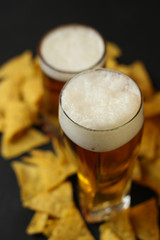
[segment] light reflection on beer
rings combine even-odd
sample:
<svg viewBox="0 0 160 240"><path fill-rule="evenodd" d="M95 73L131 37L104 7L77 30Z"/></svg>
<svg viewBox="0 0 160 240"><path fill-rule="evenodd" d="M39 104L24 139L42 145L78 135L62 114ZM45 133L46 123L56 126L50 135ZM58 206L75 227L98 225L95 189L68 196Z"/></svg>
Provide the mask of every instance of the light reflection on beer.
<svg viewBox="0 0 160 240"><path fill-rule="evenodd" d="M131 181L131 176L134 164L136 152L140 143L142 132L144 118L143 113L143 108L141 92L135 82L127 76L119 72L105 69L96 69L98 70L85 72L76 76L65 85L61 93L59 107L59 120L65 136L74 148L79 158L79 169L78 174L80 203L84 216L88 221L93 222L104 220L109 218L118 211L129 206L129 193ZM109 120L110 115L114 115L114 124ZM84 119L84 112L89 115L88 120ZM124 107L122 108L117 105L117 101ZM92 106L92 101L94 105L97 100L97 105ZM110 103L112 107L112 113L109 105ZM95 99L95 93L99 94ZM98 119L104 115L104 119ZM117 121L121 121L120 123L115 121L117 115ZM71 93L72 88L75 92ZM102 123L103 127L98 124ZM103 126L106 122L106 127ZM103 102L104 100L109 102Z"/></svg>

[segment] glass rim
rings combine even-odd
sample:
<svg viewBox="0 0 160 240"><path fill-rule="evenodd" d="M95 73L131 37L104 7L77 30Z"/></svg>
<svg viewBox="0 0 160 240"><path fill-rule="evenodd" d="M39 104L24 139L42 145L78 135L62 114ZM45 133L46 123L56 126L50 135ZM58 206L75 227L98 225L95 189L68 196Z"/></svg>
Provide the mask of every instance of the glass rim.
<svg viewBox="0 0 160 240"><path fill-rule="evenodd" d="M125 126L134 120L141 110L143 106L143 99L142 92L140 88L136 82L132 78L125 74L117 70L106 68L96 68L98 69L93 69L85 71L82 72L76 75L64 84L63 88L61 90L59 98L59 105L64 114L67 118L68 119L73 123L79 127L85 130L93 132L101 132L99 133L113 131L121 128ZM139 90L140 96L140 104L138 109L134 115L129 120L122 124L118 126L112 128L98 129L89 128L84 126L80 124L75 121L69 116L68 115L63 108L62 103L62 98L63 92L66 87L69 83L69 82L73 80L79 76L90 72L94 72L95 71L106 71L118 73L122 75L126 76L134 82Z"/></svg>
<svg viewBox="0 0 160 240"><path fill-rule="evenodd" d="M67 74L74 74L72 75L78 74L83 71L86 71L90 69L94 69L97 65L104 61L105 61L106 55L106 44L107 42L101 33L96 29L88 25L77 23L72 23L68 24L64 24L51 29L51 30L44 34L39 42L37 49L38 56L45 65L56 72ZM41 50L41 46L46 37L53 32L61 28L65 28L69 26L78 26L86 28L91 29L97 33L101 38L104 45L104 51L100 59L93 65L85 69L83 69L79 71L69 71L61 70L53 66L46 61L42 55Z"/></svg>

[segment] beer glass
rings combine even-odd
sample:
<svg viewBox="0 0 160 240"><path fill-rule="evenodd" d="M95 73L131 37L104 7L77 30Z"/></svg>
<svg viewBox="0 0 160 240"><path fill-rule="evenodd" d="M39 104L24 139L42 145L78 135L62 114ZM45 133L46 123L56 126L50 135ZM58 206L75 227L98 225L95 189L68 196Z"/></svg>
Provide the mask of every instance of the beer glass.
<svg viewBox="0 0 160 240"><path fill-rule="evenodd" d="M38 49L38 53L40 65L43 74L44 90L43 115L45 116L46 122L50 122L48 117L50 116L58 118L58 100L60 91L64 84L68 80L78 73L85 70L94 68L103 67L105 63L106 55L106 43L104 39L100 33L92 27L84 25L78 24L67 24L55 28L44 35L40 42Z"/></svg>
<svg viewBox="0 0 160 240"><path fill-rule="evenodd" d="M85 218L89 222L95 222L108 219L121 210L127 208L130 204L130 192L131 179L135 158L141 138L144 120L143 105L141 91L135 82L128 76L118 71L103 68L83 72L73 77L63 88L60 95L59 106L59 121L65 138L67 138L77 155L79 163L78 170L78 176L79 198L81 208Z"/></svg>

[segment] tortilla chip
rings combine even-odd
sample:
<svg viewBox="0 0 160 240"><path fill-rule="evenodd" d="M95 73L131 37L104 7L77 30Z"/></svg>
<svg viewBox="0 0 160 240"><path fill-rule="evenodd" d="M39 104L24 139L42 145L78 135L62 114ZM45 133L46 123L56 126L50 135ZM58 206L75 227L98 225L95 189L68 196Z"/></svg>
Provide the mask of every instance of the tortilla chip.
<svg viewBox="0 0 160 240"><path fill-rule="evenodd" d="M106 65L105 66L106 68L115 69L117 68L118 63L116 59L108 57L106 61Z"/></svg>
<svg viewBox="0 0 160 240"><path fill-rule="evenodd" d="M142 139L139 151L139 155L140 157L144 157L148 159L154 159L156 154L157 144L158 134L159 134L157 126L155 125L153 121L148 121L150 120L146 121L145 120L143 133L142 138Z"/></svg>
<svg viewBox="0 0 160 240"><path fill-rule="evenodd" d="M62 149L63 153L64 151L66 161L68 162L70 166L72 166L76 174L77 171L78 165L78 158L74 151L73 150L70 145L67 141L68 140L64 139L64 145Z"/></svg>
<svg viewBox="0 0 160 240"><path fill-rule="evenodd" d="M50 237L51 233L55 230L54 229L59 222L61 220L59 219L49 217L47 220L45 225L42 231L42 232L46 237Z"/></svg>
<svg viewBox="0 0 160 240"><path fill-rule="evenodd" d="M40 170L42 178L43 176L44 183L44 187L45 185L47 190L56 186L65 180L70 176L74 174L76 174L75 173L77 169L75 165L71 162L70 162L65 158L60 158L60 159L55 155L54 155L52 151L45 151L35 150L31 152L32 156L30 157L24 157L23 160L24 161L28 163L36 165Z"/></svg>
<svg viewBox="0 0 160 240"><path fill-rule="evenodd" d="M72 186L70 182L65 182L63 183L57 187L49 191L39 193L34 197L30 199L23 202L23 206L29 208L33 210L46 212L47 213L54 217L62 217L64 214L67 208L68 208L73 205L73 195Z"/></svg>
<svg viewBox="0 0 160 240"><path fill-rule="evenodd" d="M30 107L31 108L35 106L39 107L42 101L43 93L43 89L42 80L34 76L32 77L31 77L26 80L25 81L22 88L22 95L24 100Z"/></svg>
<svg viewBox="0 0 160 240"><path fill-rule="evenodd" d="M3 115L3 114L0 113L0 132L3 132L5 128L5 119Z"/></svg>
<svg viewBox="0 0 160 240"><path fill-rule="evenodd" d="M142 173L141 166L138 159L136 159L135 164L133 169L132 178L133 181L140 181L142 178Z"/></svg>
<svg viewBox="0 0 160 240"><path fill-rule="evenodd" d="M9 102L17 100L20 100L21 96L21 79L18 77L13 77L12 75L12 77L5 79L4 80L0 82L0 111L4 113L7 106Z"/></svg>
<svg viewBox="0 0 160 240"><path fill-rule="evenodd" d="M71 207L66 210L64 215L59 221L54 228L52 233L50 237L49 236L49 240L58 240L62 239L75 240L94 240L94 238L86 226L78 210L73 204Z"/></svg>
<svg viewBox="0 0 160 240"><path fill-rule="evenodd" d="M64 181L69 176L76 172L75 171L72 166L70 166L67 162L63 163L63 161L59 159L50 151L45 151L35 150L31 152L34 155L29 157L24 157L22 158L23 162L17 163L15 163L16 167L16 175L20 175L21 176L17 176L21 180L19 184L21 187L22 194L21 195L23 201L33 196L41 191L46 191L50 189L54 188Z"/></svg>
<svg viewBox="0 0 160 240"><path fill-rule="evenodd" d="M160 115L160 92L158 92L154 94L149 100L144 102L144 114L146 118L154 117L155 116Z"/></svg>
<svg viewBox="0 0 160 240"><path fill-rule="evenodd" d="M160 186L159 188L160 182L160 157L153 161L146 161L144 160L140 162L143 176L142 181L140 181L140 183L146 185L151 188L158 193L159 197L160 195Z"/></svg>
<svg viewBox="0 0 160 240"><path fill-rule="evenodd" d="M30 150L36 147L42 146L43 145L49 142L49 138L39 131L33 128L30 128L16 141L8 142L4 137L3 135L2 140L1 152L3 157L7 159L10 159L19 156L19 155L29 151Z"/></svg>
<svg viewBox="0 0 160 240"><path fill-rule="evenodd" d="M60 141L56 138L52 138L52 143L54 150L54 151L56 155L59 159L63 159L65 156L64 152L63 151L63 147L64 147L63 143L59 142Z"/></svg>
<svg viewBox="0 0 160 240"><path fill-rule="evenodd" d="M30 155L32 155L28 157L24 157L21 159L25 162L36 165L37 166L44 168L45 166L45 168L49 168L50 170L50 168L54 169L58 163L60 166L61 162L60 163L61 159L58 159L55 155L52 150L48 150L44 151L45 150L33 149L35 150L31 150Z"/></svg>
<svg viewBox="0 0 160 240"><path fill-rule="evenodd" d="M105 229L101 229L100 234L100 240L122 240L109 228L103 228Z"/></svg>
<svg viewBox="0 0 160 240"><path fill-rule="evenodd" d="M58 140L55 138L52 139L52 140L54 151L55 149L55 153L58 158L58 159L62 159L63 163L63 165L66 165L66 168L71 170L72 168L72 172L73 174L77 172L78 164L78 160L76 155L65 138L63 138L63 143Z"/></svg>
<svg viewBox="0 0 160 240"><path fill-rule="evenodd" d="M157 139L157 157L160 158L160 133Z"/></svg>
<svg viewBox="0 0 160 240"><path fill-rule="evenodd" d="M44 191L46 188L46 186L44 186L44 180L42 177L42 175L40 169L33 165L26 164L22 162L15 161L13 162L12 163L12 167L16 175L20 188L21 200L24 201L25 201L31 198L40 192Z"/></svg>
<svg viewBox="0 0 160 240"><path fill-rule="evenodd" d="M20 55L15 57L3 64L0 68L0 78L8 77L11 76L11 77L16 76L28 76L33 74L32 57L32 52L28 50L29 51L26 51Z"/></svg>
<svg viewBox="0 0 160 240"><path fill-rule="evenodd" d="M131 219L136 235L139 239L152 240L150 239L159 240L159 235L158 216L158 209L156 201L153 197L152 199L146 201L131 208Z"/></svg>
<svg viewBox="0 0 160 240"><path fill-rule="evenodd" d="M131 71L130 76L137 82L141 89L145 100L150 98L154 93L155 92L154 88L152 84L152 81L148 72L145 66L142 61L135 61L131 66Z"/></svg>
<svg viewBox="0 0 160 240"><path fill-rule="evenodd" d="M26 230L26 233L31 235L32 234L37 234L42 233L48 218L48 214L44 212L39 212L37 211L33 216Z"/></svg>
<svg viewBox="0 0 160 240"><path fill-rule="evenodd" d="M111 234L112 232L119 238L117 239L126 240L134 240L136 239L135 234L132 227L130 220L130 215L129 217L130 211L130 209L126 209L121 212L112 219L110 221L106 222L101 225L100 224L100 229L101 239L104 239L104 236L108 235L106 234Z"/></svg>
<svg viewBox="0 0 160 240"><path fill-rule="evenodd" d="M108 41L107 44L106 53L107 51L107 58L117 58L121 56L122 54L122 50L121 49L116 43Z"/></svg>
<svg viewBox="0 0 160 240"><path fill-rule="evenodd" d="M22 135L31 125L32 124L31 120L30 113L29 109L25 103L21 101L12 101L7 104L7 105L5 113L5 130L4 135L5 141L12 141L16 139Z"/></svg>

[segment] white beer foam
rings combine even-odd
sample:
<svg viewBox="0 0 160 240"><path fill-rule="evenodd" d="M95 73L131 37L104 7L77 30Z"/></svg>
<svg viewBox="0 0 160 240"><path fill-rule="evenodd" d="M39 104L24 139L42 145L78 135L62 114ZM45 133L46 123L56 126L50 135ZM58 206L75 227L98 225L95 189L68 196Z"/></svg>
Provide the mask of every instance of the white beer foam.
<svg viewBox="0 0 160 240"><path fill-rule="evenodd" d="M44 72L51 77L55 78L59 80L65 80L62 72L67 72L66 78L70 77L70 73L77 73L86 70L95 66L102 58L105 52L105 42L101 36L96 30L86 26L80 25L70 24L72 25L68 25L60 27L46 35L41 44L41 48L40 50L42 58L40 61L41 66ZM104 59L98 67L102 67L104 63Z"/></svg>
<svg viewBox="0 0 160 240"><path fill-rule="evenodd" d="M94 151L109 151L117 148L125 144L135 136L141 128L143 124L143 106L141 106L141 94L139 89L135 82L127 76L117 71L104 69L100 69L95 71L89 71L74 77L65 87L62 92L61 99L61 104L59 112L59 120L62 128L66 135L74 142L84 148Z"/></svg>

